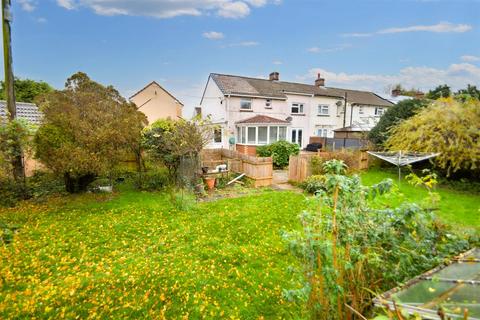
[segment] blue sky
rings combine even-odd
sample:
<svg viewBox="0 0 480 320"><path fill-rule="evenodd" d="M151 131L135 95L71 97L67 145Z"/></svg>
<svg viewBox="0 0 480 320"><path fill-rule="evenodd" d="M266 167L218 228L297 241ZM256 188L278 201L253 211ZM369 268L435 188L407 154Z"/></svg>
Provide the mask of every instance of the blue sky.
<svg viewBox="0 0 480 320"><path fill-rule="evenodd" d="M152 80L156 80L187 105L187 111L198 103L209 73L213 72L266 77L272 71L279 71L281 80L312 83L317 73L321 72L326 79L327 86L366 89L380 92L390 85L400 83L405 86L427 89L445 82L455 88L471 83L480 86L480 0L368 0L334 1L292 0L13 0L13 37L14 71L17 76L47 81L57 88L62 88L66 78L77 71L84 71L97 81L115 86L127 97Z"/></svg>

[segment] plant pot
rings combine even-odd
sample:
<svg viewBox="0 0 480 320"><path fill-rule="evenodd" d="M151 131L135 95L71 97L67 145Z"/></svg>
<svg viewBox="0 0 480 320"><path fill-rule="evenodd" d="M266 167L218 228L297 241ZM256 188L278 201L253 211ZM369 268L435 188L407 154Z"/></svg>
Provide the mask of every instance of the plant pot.
<svg viewBox="0 0 480 320"><path fill-rule="evenodd" d="M205 177L204 180L207 186L208 190L213 190L215 186L215 184L216 178L214 177Z"/></svg>

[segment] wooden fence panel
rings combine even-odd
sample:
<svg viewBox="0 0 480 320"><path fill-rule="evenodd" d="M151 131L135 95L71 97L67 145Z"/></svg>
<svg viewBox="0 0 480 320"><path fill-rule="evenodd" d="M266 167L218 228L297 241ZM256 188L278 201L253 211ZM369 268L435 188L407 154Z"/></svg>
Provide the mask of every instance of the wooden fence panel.
<svg viewBox="0 0 480 320"><path fill-rule="evenodd" d="M316 154L301 154L297 156L290 156L289 163L289 172L288 176L290 181L299 182L303 182L307 178L312 175L311 157L318 156L327 160L336 159L336 158L342 160L347 156L347 153L351 160L349 164L349 168L353 170L364 170L368 169L368 155L366 151L361 151L352 153L348 153L347 151L333 152L323 152L323 151Z"/></svg>
<svg viewBox="0 0 480 320"><path fill-rule="evenodd" d="M271 157L259 157L251 156L227 149L211 149L202 151L202 166L215 167L220 164L226 164L231 172L245 173L248 178L254 180L254 187L268 186L272 184L273 178L273 162Z"/></svg>

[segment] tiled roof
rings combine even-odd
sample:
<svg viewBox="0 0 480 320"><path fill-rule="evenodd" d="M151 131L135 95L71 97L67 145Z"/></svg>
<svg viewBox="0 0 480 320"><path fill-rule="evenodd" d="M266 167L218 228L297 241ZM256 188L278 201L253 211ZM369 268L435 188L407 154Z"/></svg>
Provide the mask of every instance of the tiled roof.
<svg viewBox="0 0 480 320"><path fill-rule="evenodd" d="M25 119L26 120L33 124L40 124L42 119L42 114L36 105L32 103L16 102L17 110L17 118ZM7 110L6 101L0 101L0 118L7 118Z"/></svg>
<svg viewBox="0 0 480 320"><path fill-rule="evenodd" d="M394 104L372 92L328 87L320 87L308 84L277 81L272 81L263 79L212 73L211 76L224 95L256 96L270 98L286 99L288 93L292 93L307 94L315 96L322 96L331 97L339 99L343 99L346 92L348 102L357 104L379 106L391 106Z"/></svg>
<svg viewBox="0 0 480 320"><path fill-rule="evenodd" d="M256 115L256 116L243 120L236 122L238 124L288 124L291 122L284 120L278 119L271 117L263 115Z"/></svg>

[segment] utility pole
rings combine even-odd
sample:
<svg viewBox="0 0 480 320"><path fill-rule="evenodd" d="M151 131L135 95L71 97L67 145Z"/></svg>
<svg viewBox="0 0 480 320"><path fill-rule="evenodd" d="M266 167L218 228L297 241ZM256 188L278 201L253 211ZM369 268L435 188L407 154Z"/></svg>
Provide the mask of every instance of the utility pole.
<svg viewBox="0 0 480 320"><path fill-rule="evenodd" d="M11 0L2 0L2 17L3 37L4 59L5 81L5 86L7 106L10 121L15 121L17 114L16 109L13 71L12 64L11 35L11 28L10 24L12 19L10 8L11 8ZM12 147L14 155L12 162L14 179L18 182L25 184L25 173L23 159L23 155L19 139L15 139Z"/></svg>

